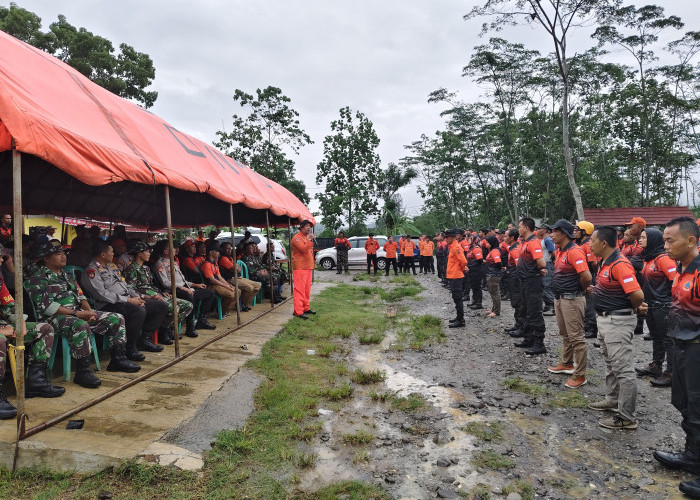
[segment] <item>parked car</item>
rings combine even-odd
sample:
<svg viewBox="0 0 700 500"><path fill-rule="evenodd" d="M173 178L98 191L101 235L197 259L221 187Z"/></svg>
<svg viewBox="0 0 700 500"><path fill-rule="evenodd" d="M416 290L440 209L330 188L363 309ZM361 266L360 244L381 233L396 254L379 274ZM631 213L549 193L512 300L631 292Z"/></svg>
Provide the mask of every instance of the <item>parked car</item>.
<svg viewBox="0 0 700 500"><path fill-rule="evenodd" d="M276 260L282 260L287 259L286 251L284 246L280 240L276 239L272 239L275 257ZM251 234L251 241L255 242L258 246L263 256L267 251L267 237L261 234ZM231 243L231 232L222 232L216 238L219 243ZM237 246L244 238L243 234L236 233L234 236L234 240L233 247Z"/></svg>
<svg viewBox="0 0 700 500"><path fill-rule="evenodd" d="M348 266L366 266L367 260L367 255L364 246L369 237L365 236L348 237L351 247L348 252ZM334 246L321 250L316 253L316 264L321 266L325 270L331 270L337 266L337 252ZM377 268L383 270L386 266L386 253L384 252L383 247L387 240L387 236L375 236L374 238L379 244L380 248L377 252Z"/></svg>

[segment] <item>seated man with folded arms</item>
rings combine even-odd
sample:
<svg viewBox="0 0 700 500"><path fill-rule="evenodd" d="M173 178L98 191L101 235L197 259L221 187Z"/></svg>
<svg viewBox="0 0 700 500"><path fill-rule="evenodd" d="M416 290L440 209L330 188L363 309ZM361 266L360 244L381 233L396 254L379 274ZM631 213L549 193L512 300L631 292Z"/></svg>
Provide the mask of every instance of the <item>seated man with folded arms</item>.
<svg viewBox="0 0 700 500"><path fill-rule="evenodd" d="M150 259L151 250L145 242L134 242L128 252L133 256L133 261L124 272L126 281L133 289L143 297L163 301L167 304L169 313L164 324L159 328L159 343L165 345L173 345L174 337L174 327L173 300L171 295L167 291L161 292L155 284L151 270L146 263ZM183 319L193 314L194 310L192 302L176 298L178 306L178 319Z"/></svg>
<svg viewBox="0 0 700 500"><path fill-rule="evenodd" d="M72 357L76 359L76 371L74 383L89 388L97 388L101 383L90 368L91 354L90 333L107 336L111 355L108 371L136 372L140 370L140 366L130 362L125 356L126 333L124 319L120 314L93 310L72 274L66 273L62 270L66 265L66 255L58 239L41 244L36 254L44 259L44 265L39 272L25 281L25 288L30 296L38 319L49 323L57 333L68 340Z"/></svg>
<svg viewBox="0 0 700 500"><path fill-rule="evenodd" d="M220 253L220 249L218 241L209 244L207 251L207 259L200 267L200 271L208 288L214 291L221 297L223 313L225 315L229 314L237 305L238 299L234 286L228 283L223 277L220 272L218 264Z"/></svg>
<svg viewBox="0 0 700 500"><path fill-rule="evenodd" d="M268 268L263 263L258 253L258 246L252 241L245 245L245 253L242 260L248 268L249 275L249 279L260 282L263 288L264 294L266 296L276 303L282 302L285 298L280 296L277 292L279 283L273 274L273 281L272 290L270 290L270 280Z"/></svg>
<svg viewBox="0 0 700 500"><path fill-rule="evenodd" d="M219 260L219 268L223 278L233 285L234 283L234 272L238 276L237 281L240 293L241 301L241 312L249 311L252 307L254 298L262 287L261 283L241 277L241 271L240 267L234 259L232 254L233 246L229 243L224 243L220 245L221 253Z"/></svg>
<svg viewBox="0 0 700 500"><path fill-rule="evenodd" d="M127 337L126 354L127 358L133 361L141 361L146 358L138 351L157 352L163 351L163 347L155 345L151 340L155 331L164 321L168 314L168 306L162 301L142 297L131 287L127 284L113 261L113 251L109 243L101 240L95 240L93 244L93 259L87 267L81 277L81 283L86 292L95 299L97 308L103 310L119 313L124 316Z"/></svg>

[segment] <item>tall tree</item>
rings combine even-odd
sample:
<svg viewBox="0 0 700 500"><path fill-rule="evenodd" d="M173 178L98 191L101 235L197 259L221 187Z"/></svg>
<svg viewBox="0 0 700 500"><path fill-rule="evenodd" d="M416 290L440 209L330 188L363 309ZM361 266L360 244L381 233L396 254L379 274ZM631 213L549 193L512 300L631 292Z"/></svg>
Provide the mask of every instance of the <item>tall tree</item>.
<svg viewBox="0 0 700 500"><path fill-rule="evenodd" d="M394 234L394 229L400 219L403 215L402 198L398 193L398 190L408 185L411 181L417 177L417 171L411 167L401 167L393 162L388 165L386 170L382 171L378 185L378 195L383 201L383 205L381 217L386 227L389 234Z"/></svg>
<svg viewBox="0 0 700 500"><path fill-rule="evenodd" d="M331 122L331 134L324 138L324 157L317 167L316 184L326 186L322 193L317 194L323 219L324 225L337 229L345 221L351 229L357 219L364 220L367 216L378 214L377 187L381 179L380 158L376 151L380 141L370 120L362 113L358 111L354 112L348 107L340 108L340 118Z"/></svg>
<svg viewBox="0 0 700 500"><path fill-rule="evenodd" d="M578 218L583 220L584 216L581 195L575 176L575 169L571 154L569 125L570 121L569 97L570 89L568 43L570 31L581 25L597 9L610 4L616 0L487 0L483 5L474 7L465 17L467 19L479 16L492 16L494 21L483 26L484 31L491 29L499 30L508 25L516 25L520 23L535 24L543 28L553 42L555 58L562 84L561 108L562 130L562 147L565 160L567 177L574 200Z"/></svg>
<svg viewBox="0 0 700 500"><path fill-rule="evenodd" d="M262 90L257 88L255 97L239 89L235 91L233 99L248 113L243 116L233 115L232 132L217 131L218 140L213 144L224 150L226 154L246 164L255 171L279 183L288 189L304 202L309 204L310 198L303 182L295 178L295 161L288 157L289 153L297 155L302 147L313 143L310 137L300 126L299 113L289 106L291 99L282 93L280 88L269 86Z"/></svg>
<svg viewBox="0 0 700 500"><path fill-rule="evenodd" d="M159 93L146 90L156 76L153 62L148 54L137 52L133 47L122 43L119 47L120 51L116 54L112 42L83 28L76 28L69 23L63 15L58 15L58 21L51 24L48 32L41 32L41 17L12 3L9 8L0 6L0 29L19 39L53 55L65 62L96 83L117 95L139 102L146 108L152 107Z"/></svg>

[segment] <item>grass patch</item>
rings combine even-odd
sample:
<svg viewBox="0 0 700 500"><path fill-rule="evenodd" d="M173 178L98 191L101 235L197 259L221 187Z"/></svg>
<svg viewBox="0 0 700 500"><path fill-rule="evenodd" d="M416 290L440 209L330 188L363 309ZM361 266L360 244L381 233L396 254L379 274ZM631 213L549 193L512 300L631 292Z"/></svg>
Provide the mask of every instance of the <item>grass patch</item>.
<svg viewBox="0 0 700 500"><path fill-rule="evenodd" d="M375 485L354 480L332 484L312 493L306 492L296 492L291 496L291 500L330 500L340 498L346 498L350 500L361 500L373 498L376 500L388 500L390 498L384 490Z"/></svg>
<svg viewBox="0 0 700 500"><path fill-rule="evenodd" d="M408 285L411 286L420 286L418 281L410 275L402 275L393 277L390 281L391 283Z"/></svg>
<svg viewBox="0 0 700 500"><path fill-rule="evenodd" d="M361 369L357 369L352 373L351 378L352 382L357 384L364 385L372 384L380 382L385 379L385 373L380 370L365 371Z"/></svg>
<svg viewBox="0 0 700 500"><path fill-rule="evenodd" d="M425 343L431 344L434 342L444 342L447 338L442 327L442 320L435 316L429 315L413 316L410 321L411 337L409 344L412 349L421 349Z"/></svg>
<svg viewBox="0 0 700 500"><path fill-rule="evenodd" d="M321 422L314 422L301 426L294 424L295 428L293 429L292 436L294 439L306 442L310 442L320 431L322 427Z"/></svg>
<svg viewBox="0 0 700 500"><path fill-rule="evenodd" d="M574 390L569 390L565 392L560 392L551 397L548 401L548 404L553 407L564 408L586 408L589 402L581 392Z"/></svg>
<svg viewBox="0 0 700 500"><path fill-rule="evenodd" d="M482 483L478 483L471 489L470 494L467 498L473 499L478 498L482 500L490 500L491 496L491 488L487 485Z"/></svg>
<svg viewBox="0 0 700 500"><path fill-rule="evenodd" d="M372 401L386 402L388 400L392 397L392 393L388 392L377 392L373 389L369 391L369 396Z"/></svg>
<svg viewBox="0 0 700 500"><path fill-rule="evenodd" d="M487 442L503 442L503 424L499 421L488 422L480 421L472 421L461 427L461 430L478 438L479 440Z"/></svg>
<svg viewBox="0 0 700 500"><path fill-rule="evenodd" d="M515 465L511 459L493 450L482 450L474 454L472 458L472 462L475 466L495 470L506 468L513 468Z"/></svg>
<svg viewBox="0 0 700 500"><path fill-rule="evenodd" d="M334 401L338 401L349 398L353 394L354 390L348 383L345 383L340 386L327 388L322 390L320 394L327 399Z"/></svg>
<svg viewBox="0 0 700 500"><path fill-rule="evenodd" d="M362 281L376 282L379 281L380 277L379 275L369 274L369 275L365 273L359 273L354 275L352 280L355 282Z"/></svg>
<svg viewBox="0 0 700 500"><path fill-rule="evenodd" d="M297 464L299 468L304 469L311 468L315 467L317 456L315 453L307 453L303 452L298 455L297 460Z"/></svg>
<svg viewBox="0 0 700 500"><path fill-rule="evenodd" d="M360 344L366 345L371 344L379 344L383 341L384 337L385 337L383 333L377 332L367 333L360 334L359 339Z"/></svg>
<svg viewBox="0 0 700 500"><path fill-rule="evenodd" d="M523 500L534 500L535 494L533 485L530 482L522 480L515 480L504 487L503 490L504 495L508 496L507 495L513 492L519 493Z"/></svg>
<svg viewBox="0 0 700 500"><path fill-rule="evenodd" d="M405 397L401 397L395 396L390 399L392 408L397 409L406 413L413 413L425 407L427 403L424 397L417 393L413 393Z"/></svg>
<svg viewBox="0 0 700 500"><path fill-rule="evenodd" d="M371 442L375 439L375 435L362 429L354 433L350 433L343 435L342 440L345 444L354 445L352 446L367 444Z"/></svg>
<svg viewBox="0 0 700 500"><path fill-rule="evenodd" d="M543 386L529 382L519 377L514 378L507 378L501 381L500 385L514 391L519 392L533 396L539 396L546 392Z"/></svg>
<svg viewBox="0 0 700 500"><path fill-rule="evenodd" d="M367 464L370 462L370 458L369 453L365 450L358 450L353 454L352 463L355 464Z"/></svg>
<svg viewBox="0 0 700 500"><path fill-rule="evenodd" d="M409 285L405 286L397 287L390 289L385 289L381 288L378 292L381 298L385 301L391 302L399 300L405 297L411 297L416 295L422 291L422 287L414 285Z"/></svg>

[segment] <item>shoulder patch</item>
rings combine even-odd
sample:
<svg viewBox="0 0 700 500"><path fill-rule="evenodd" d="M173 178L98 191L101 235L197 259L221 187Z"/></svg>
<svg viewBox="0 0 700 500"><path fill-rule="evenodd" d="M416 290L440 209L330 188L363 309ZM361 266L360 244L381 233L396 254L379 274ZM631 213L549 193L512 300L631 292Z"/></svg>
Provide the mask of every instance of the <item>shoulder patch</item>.
<svg viewBox="0 0 700 500"><path fill-rule="evenodd" d="M87 268L86 273L90 279L94 279L95 277L95 269L88 269Z"/></svg>
<svg viewBox="0 0 700 500"><path fill-rule="evenodd" d="M160 272L164 272L164 268L163 265L158 265L157 269L159 273Z"/></svg>

